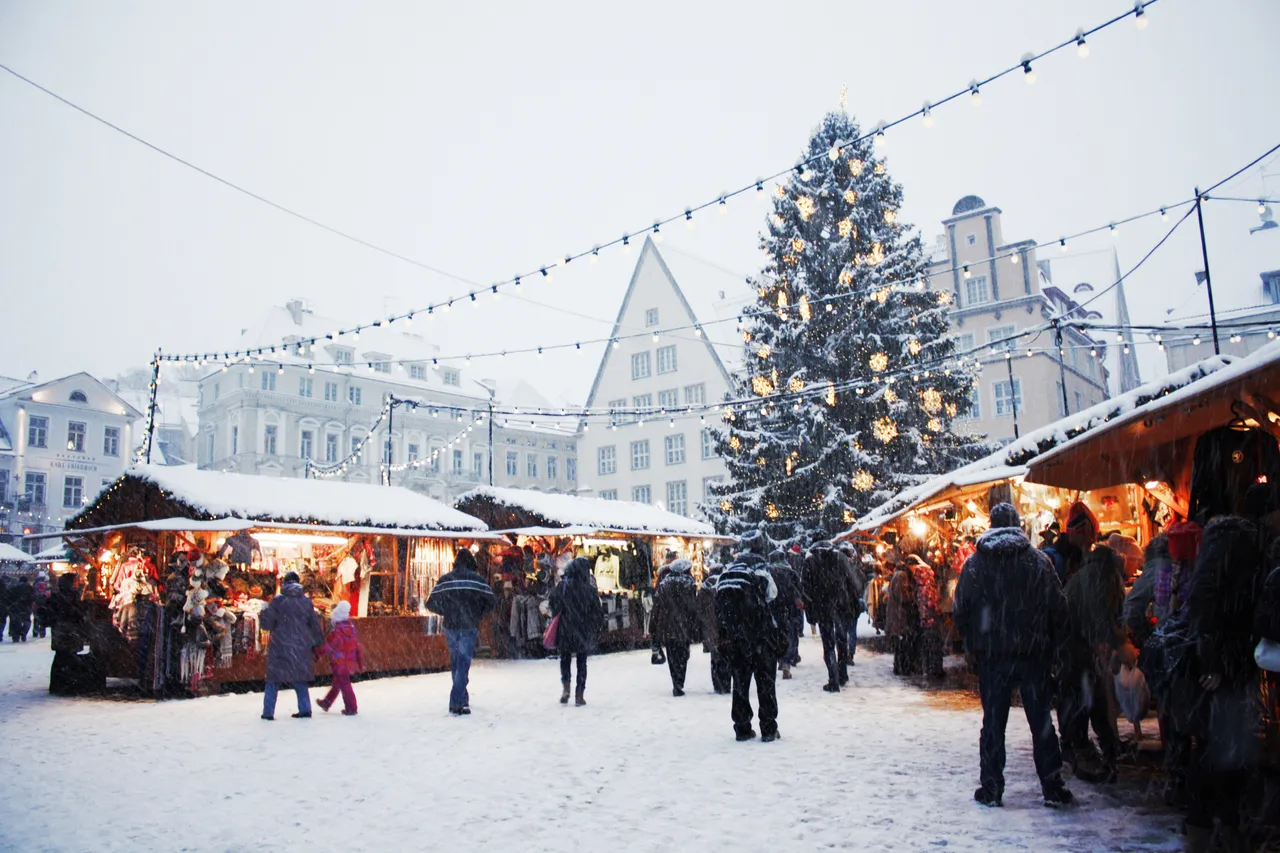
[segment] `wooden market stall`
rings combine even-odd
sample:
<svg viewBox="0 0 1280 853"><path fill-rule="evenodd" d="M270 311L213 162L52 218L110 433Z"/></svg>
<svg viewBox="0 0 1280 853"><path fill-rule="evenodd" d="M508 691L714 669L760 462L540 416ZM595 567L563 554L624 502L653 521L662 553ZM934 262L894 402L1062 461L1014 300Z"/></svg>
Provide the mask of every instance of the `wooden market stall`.
<svg viewBox="0 0 1280 853"><path fill-rule="evenodd" d="M455 550L495 540L483 522L408 489L321 480L286 479L199 470L192 466L137 466L129 470L57 534L89 560L81 570L86 600L91 601L100 639L93 650L102 656L109 676L138 678L144 689L161 695L214 692L224 683L263 681L269 634L258 629L258 615L277 591L283 574L296 571L319 610L325 614L341 599L350 601L370 672L405 672L447 668L448 656L438 618L421 608L436 579L451 568ZM327 662L317 663L318 675L327 674Z"/></svg>
<svg viewBox="0 0 1280 853"><path fill-rule="evenodd" d="M647 638L655 574L669 551L692 561L696 578L701 579L711 548L731 540L718 536L710 525L646 504L497 487L479 487L458 497L455 507L484 521L493 531L506 537L509 546L496 555L502 581L498 622L507 619L510 654L537 654L547 609L540 607L565 566L574 556L591 559L607 626L601 643L610 647L632 648Z"/></svg>

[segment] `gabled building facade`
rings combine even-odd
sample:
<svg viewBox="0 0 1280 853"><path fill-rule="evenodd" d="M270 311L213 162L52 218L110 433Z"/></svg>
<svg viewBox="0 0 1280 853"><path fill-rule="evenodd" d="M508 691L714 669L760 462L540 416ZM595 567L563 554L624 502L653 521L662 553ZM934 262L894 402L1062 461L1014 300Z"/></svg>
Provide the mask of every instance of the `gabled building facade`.
<svg viewBox="0 0 1280 853"><path fill-rule="evenodd" d="M698 505L709 499L711 486L726 479L726 467L717 454L701 412L686 413L687 407L719 402L730 393L732 379L708 334L695 328L700 321L652 239L645 239L611 334L615 344L606 348L585 406L616 411L608 425L597 423L579 435L582 492L596 497L647 503L687 517L698 517Z"/></svg>

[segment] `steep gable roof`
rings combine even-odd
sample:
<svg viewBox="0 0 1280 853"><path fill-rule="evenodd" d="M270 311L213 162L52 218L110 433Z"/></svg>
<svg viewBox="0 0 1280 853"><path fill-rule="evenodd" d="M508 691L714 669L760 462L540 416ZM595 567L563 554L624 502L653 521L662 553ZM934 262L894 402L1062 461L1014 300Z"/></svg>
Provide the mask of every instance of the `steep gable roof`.
<svg viewBox="0 0 1280 853"><path fill-rule="evenodd" d="M13 397L25 400L34 400L35 396L42 390L65 384L90 383L98 390L118 402L122 409L121 414L127 415L130 419L135 420L143 417L143 413L137 410L118 394L89 373L81 371L51 380L32 385L25 385L5 393L0 393L0 397ZM55 401L61 403L65 401Z"/></svg>

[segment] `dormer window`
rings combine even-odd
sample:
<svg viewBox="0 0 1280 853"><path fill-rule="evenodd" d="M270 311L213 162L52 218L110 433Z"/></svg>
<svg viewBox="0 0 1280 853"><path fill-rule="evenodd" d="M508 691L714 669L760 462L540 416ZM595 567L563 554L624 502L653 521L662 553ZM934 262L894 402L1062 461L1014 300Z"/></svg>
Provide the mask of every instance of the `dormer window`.
<svg viewBox="0 0 1280 853"><path fill-rule="evenodd" d="M353 362L354 353L353 349L344 347L331 347L330 351L332 355L334 363L338 365L351 365Z"/></svg>
<svg viewBox="0 0 1280 853"><path fill-rule="evenodd" d="M71 393L69 398L71 402L75 403L86 404L88 403L87 395L83 392L79 390L76 390Z"/></svg>
<svg viewBox="0 0 1280 853"><path fill-rule="evenodd" d="M408 367L409 378L413 380L425 380L426 376L426 368L424 364L418 363L414 363L407 366Z"/></svg>
<svg viewBox="0 0 1280 853"><path fill-rule="evenodd" d="M449 368L444 368L441 372L443 384L456 387L460 386L460 374L457 369Z"/></svg>
<svg viewBox="0 0 1280 853"><path fill-rule="evenodd" d="M372 352L366 352L364 357L371 366L371 369L375 372L387 374L391 373L391 367L390 356L385 354Z"/></svg>

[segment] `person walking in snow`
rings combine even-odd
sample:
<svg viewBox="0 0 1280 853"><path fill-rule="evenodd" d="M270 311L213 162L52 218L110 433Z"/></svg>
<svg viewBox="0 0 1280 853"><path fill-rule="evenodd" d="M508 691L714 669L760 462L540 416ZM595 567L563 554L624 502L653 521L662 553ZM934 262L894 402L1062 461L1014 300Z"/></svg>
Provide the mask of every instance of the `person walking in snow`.
<svg viewBox="0 0 1280 853"><path fill-rule="evenodd" d="M802 622L804 607L799 577L791 567L785 551L775 550L769 556L768 568L777 588L776 609L780 627L786 632L787 646L779 660L779 664L784 681L792 678L791 667L798 662L798 640L801 632L797 630L797 616Z"/></svg>
<svg viewBox="0 0 1280 853"><path fill-rule="evenodd" d="M425 606L430 611L442 615L444 633L450 656L452 684L449 700L449 713L457 716L470 715L469 694L469 671L477 646L480 621L495 608L497 601L490 586L477 571L475 557L468 548L457 550L452 571L442 576L433 587Z"/></svg>
<svg viewBox="0 0 1280 853"><path fill-rule="evenodd" d="M866 610L865 598L868 581L855 546L849 542L842 542L838 548L841 564L849 577L847 608L844 616L848 653L848 665L853 667L858 642L857 627L860 617Z"/></svg>
<svg viewBox="0 0 1280 853"><path fill-rule="evenodd" d="M885 603L885 632L894 642L893 674L903 676L919 673L920 664L919 645L920 622L914 576L904 564L894 566L888 586Z"/></svg>
<svg viewBox="0 0 1280 853"><path fill-rule="evenodd" d="M556 640L559 653L562 688L560 703L567 704L569 700L572 664L575 657L577 661L575 692L575 706L584 706L588 656L596 650L604 622L604 617L595 580L591 571L591 560L580 557L572 560L566 569L563 578L551 593L549 602L552 614L559 617Z"/></svg>
<svg viewBox="0 0 1280 853"><path fill-rule="evenodd" d="M998 807L1003 804L1006 730L1014 685L1018 685L1033 742L1033 756L1046 806L1070 805L1074 798L1062 780L1062 757L1050 714L1053 696L1052 667L1065 645L1068 630L1066 600L1051 560L1033 547L1020 526L1017 513L1011 505L1003 502L991 510L991 529L978 540L974 554L966 561L957 583L954 614L955 625L977 670L983 718L980 740L980 785L973 797L982 805Z"/></svg>
<svg viewBox="0 0 1280 853"><path fill-rule="evenodd" d="M811 621L817 624L822 639L823 653L829 681L822 687L825 692L838 692L848 680L848 637L845 625L845 619L850 608L849 600L852 595L851 578L840 555L829 540L813 544L806 559L804 572L803 595L806 614Z"/></svg>
<svg viewBox="0 0 1280 853"><path fill-rule="evenodd" d="M778 658L786 648L786 633L777 623L775 613L771 607L777 596L777 589L768 570L764 554L768 551L769 541L763 533L754 530L739 541L739 554L720 576L715 587L715 608L722 646L731 671L732 715L736 739L744 742L757 736L752 726L753 711L750 702L750 683L755 679L759 710L761 737L764 742L776 741L780 737L777 721L776 675Z"/></svg>
<svg viewBox="0 0 1280 853"><path fill-rule="evenodd" d="M714 565L705 577L697 595L697 600L703 640L704 652L710 655L711 678L713 690L716 694L728 694L731 689L731 676L726 659L722 651L718 624L715 613L715 588L724 567Z"/></svg>
<svg viewBox="0 0 1280 853"><path fill-rule="evenodd" d="M28 632L30 628L33 604L35 600L33 588L25 578L21 578L10 588L7 598L9 621L9 632L12 642L26 642Z"/></svg>
<svg viewBox="0 0 1280 853"><path fill-rule="evenodd" d="M42 572L37 575L33 590L34 595L33 612L33 629L32 633L34 638L43 639L46 635L47 626L40 615L41 609L50 596L50 589L47 576Z"/></svg>
<svg viewBox="0 0 1280 853"><path fill-rule="evenodd" d="M358 711L357 700L351 682L351 676L364 670L364 658L355 627L350 617L350 601L342 600L334 608L330 616L331 628L325 643L318 651L329 659L332 678L331 687L324 697L316 702L324 712L328 712L340 693L343 700L343 715L354 716Z"/></svg>
<svg viewBox="0 0 1280 853"><path fill-rule="evenodd" d="M671 679L673 696L683 696L691 644L699 639L699 618L697 598L697 586L692 576L692 562L686 559L678 559L669 565L655 592L652 619L652 632L655 639L664 648Z"/></svg>
<svg viewBox="0 0 1280 853"><path fill-rule="evenodd" d="M313 650L323 642L319 619L310 598L305 595L298 573L290 571L282 579L282 590L261 613L259 623L262 630L270 632L267 654L266 680L262 720L273 720L278 692L281 685L292 686L297 696L298 710L292 717L297 718L310 718L312 714L309 686L314 679Z"/></svg>

